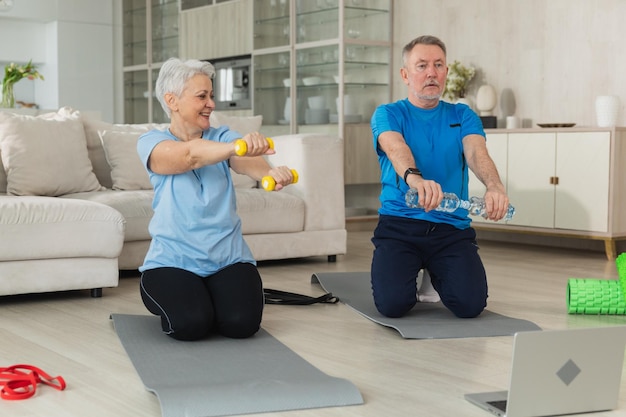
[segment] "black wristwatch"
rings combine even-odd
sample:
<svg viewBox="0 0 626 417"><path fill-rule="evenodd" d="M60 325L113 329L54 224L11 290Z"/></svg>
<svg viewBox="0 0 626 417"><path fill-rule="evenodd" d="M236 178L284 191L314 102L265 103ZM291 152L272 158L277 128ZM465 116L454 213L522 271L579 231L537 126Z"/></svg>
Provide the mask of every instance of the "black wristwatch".
<svg viewBox="0 0 626 417"><path fill-rule="evenodd" d="M412 174L422 176L422 175L421 171L417 168L409 168L405 171L404 175L404 179L405 183L406 183L408 175Z"/></svg>

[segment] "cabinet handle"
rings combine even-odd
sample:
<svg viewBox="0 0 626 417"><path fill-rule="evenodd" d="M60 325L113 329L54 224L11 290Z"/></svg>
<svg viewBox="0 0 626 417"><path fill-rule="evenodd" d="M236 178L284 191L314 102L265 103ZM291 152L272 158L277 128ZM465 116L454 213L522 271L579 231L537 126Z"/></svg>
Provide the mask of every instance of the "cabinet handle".
<svg viewBox="0 0 626 417"><path fill-rule="evenodd" d="M550 178L550 184L553 185L558 185L559 183L559 177L553 177L555 176L551 177Z"/></svg>

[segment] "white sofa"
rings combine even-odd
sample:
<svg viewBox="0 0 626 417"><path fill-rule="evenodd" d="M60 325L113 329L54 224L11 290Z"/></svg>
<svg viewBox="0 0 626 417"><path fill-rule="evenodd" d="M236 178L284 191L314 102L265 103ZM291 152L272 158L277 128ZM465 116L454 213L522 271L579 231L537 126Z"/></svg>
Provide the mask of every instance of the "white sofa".
<svg viewBox="0 0 626 417"><path fill-rule="evenodd" d="M165 126L111 124L87 117L72 109L64 108L35 117L0 112L0 295L83 289L92 289L92 296L100 296L102 288L117 286L120 269L135 270L141 265L150 242L148 224L152 215L152 189L135 150L137 137L146 130ZM327 255L330 261L346 251L343 180L343 144L339 138L314 134L274 136L276 154L267 158L275 165L287 165L299 171L299 181L278 192L263 191L249 178L234 174L238 208L245 238L257 261ZM241 133L260 129L260 117L231 117L214 113L212 125L226 124Z"/></svg>

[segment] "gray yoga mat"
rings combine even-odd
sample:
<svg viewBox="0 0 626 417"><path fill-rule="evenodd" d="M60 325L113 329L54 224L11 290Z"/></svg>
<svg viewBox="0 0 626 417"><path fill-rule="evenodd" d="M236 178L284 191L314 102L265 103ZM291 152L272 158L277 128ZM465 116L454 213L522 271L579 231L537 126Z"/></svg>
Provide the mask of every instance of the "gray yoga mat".
<svg viewBox="0 0 626 417"><path fill-rule="evenodd" d="M374 305L370 280L370 272L344 272L340 273L314 273L311 279L311 283L319 283L326 292L330 292L346 304L367 318L377 323L397 330L404 339L431 339L499 336L512 335L517 331L542 330L537 325L529 321L508 317L486 310L477 318L469 319L460 319L453 315L441 302L435 303L419 303L405 316L401 318L389 318L380 314Z"/></svg>
<svg viewBox="0 0 626 417"><path fill-rule="evenodd" d="M127 353L147 390L154 393L160 402L163 417L207 417L362 404L363 400L357 388L350 381L328 376L310 364L264 330L260 330L254 337L247 339L229 339L217 336L200 341L190 342L177 341L161 333L160 318L153 316L112 314L114 327Z"/></svg>

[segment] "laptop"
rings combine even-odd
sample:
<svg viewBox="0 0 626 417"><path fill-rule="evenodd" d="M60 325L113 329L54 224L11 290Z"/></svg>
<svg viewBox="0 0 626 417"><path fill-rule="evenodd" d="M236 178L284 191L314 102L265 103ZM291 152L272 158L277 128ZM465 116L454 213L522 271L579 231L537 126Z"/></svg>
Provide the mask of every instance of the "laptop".
<svg viewBox="0 0 626 417"><path fill-rule="evenodd" d="M503 391L464 395L468 401L498 416L509 417L536 417L610 410L617 408L626 341L626 326L610 326L605 327L544 331L533 331L519 332L514 335L513 354L509 391Z"/></svg>

